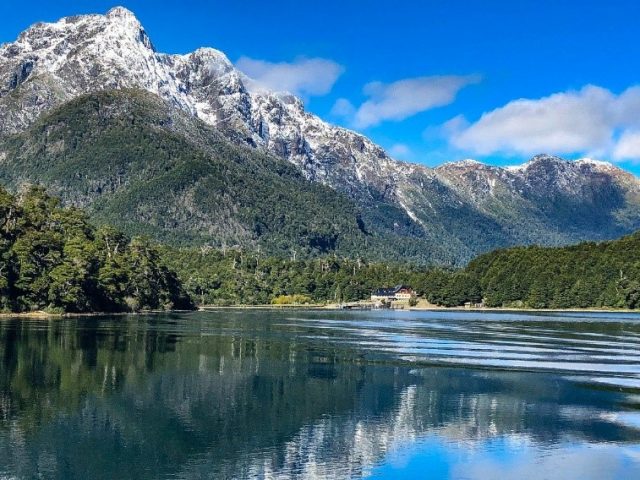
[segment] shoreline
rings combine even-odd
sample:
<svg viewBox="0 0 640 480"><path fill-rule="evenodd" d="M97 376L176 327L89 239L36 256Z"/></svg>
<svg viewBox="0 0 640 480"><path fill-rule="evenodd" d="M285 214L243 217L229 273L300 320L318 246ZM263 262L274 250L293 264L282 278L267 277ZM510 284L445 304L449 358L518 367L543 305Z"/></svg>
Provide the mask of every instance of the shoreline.
<svg viewBox="0 0 640 480"><path fill-rule="evenodd" d="M222 306L210 305L199 307L194 310L164 310L133 312L99 312L77 313L51 313L43 311L8 313L4 312L0 313L0 319L38 319L45 320L84 317L98 317L115 316L119 317L130 316L139 316L163 314L190 313L223 310L302 310L325 311L346 311L335 304L312 304L310 305L232 305ZM640 314L640 310L624 309L598 308L539 309L529 308L493 307L475 308L431 306L427 307L417 307L382 309L375 310L377 311L404 312L458 312L489 313L493 312L514 313L635 313ZM349 311L364 311L370 309L362 309L354 308Z"/></svg>
<svg viewBox="0 0 640 480"><path fill-rule="evenodd" d="M393 308L387 309L377 309L374 311L431 311L435 312L450 311L457 311L481 313L484 312L501 312L562 313L636 313L640 314L640 310L605 308L599 308L595 307L587 308L547 309L505 307L464 308L464 306L454 307L442 307L434 305L435 306L423 307ZM208 305L199 307L196 311L233 310L282 310L286 309L309 310L345 311L336 304L330 304L326 305L318 304L312 304L310 305L230 305L224 306ZM352 311L363 311L371 309L364 309L353 308Z"/></svg>
<svg viewBox="0 0 640 480"><path fill-rule="evenodd" d="M46 320L51 319L85 317L125 316L140 316L162 314L189 313L198 311L197 309L195 310L148 310L136 312L97 312L77 313L73 312L59 313L52 313L44 311L20 312L11 313L3 312L0 313L0 320L9 318L34 319L41 319Z"/></svg>

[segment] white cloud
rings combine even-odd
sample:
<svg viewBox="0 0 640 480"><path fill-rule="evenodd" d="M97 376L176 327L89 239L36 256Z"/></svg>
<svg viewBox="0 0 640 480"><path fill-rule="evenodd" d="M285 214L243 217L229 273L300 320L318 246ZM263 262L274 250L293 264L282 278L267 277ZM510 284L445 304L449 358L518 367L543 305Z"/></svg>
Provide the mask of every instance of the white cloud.
<svg viewBox="0 0 640 480"><path fill-rule="evenodd" d="M619 115L621 123L640 127L640 118L639 114L640 110L640 86L634 86L629 88L619 95L618 101Z"/></svg>
<svg viewBox="0 0 640 480"><path fill-rule="evenodd" d="M330 113L335 116L346 117L350 116L354 114L356 110L352 103L347 99L343 98L339 98L335 103L332 108Z"/></svg>
<svg viewBox="0 0 640 480"><path fill-rule="evenodd" d="M469 84L476 83L481 79L477 76L455 76L437 76L410 78L387 84L379 82L373 82L364 86L363 93L370 98L352 112L348 112L345 116L351 116L351 123L357 128L365 128L376 125L387 120L401 120L430 109L452 103L460 90Z"/></svg>
<svg viewBox="0 0 640 480"><path fill-rule="evenodd" d="M307 58L301 57L289 63L285 62L271 62L253 59L246 57L241 57L236 63L237 68L253 80L260 87L276 91L284 91L303 96L323 95L328 93L344 70L342 66L331 60L320 58Z"/></svg>
<svg viewBox="0 0 640 480"><path fill-rule="evenodd" d="M631 87L618 96L604 88L588 85L580 90L557 93L540 99L518 99L492 111L483 114L479 120L470 124L459 116L446 123L443 129L451 144L456 148L482 155L497 153L522 154L529 155L544 152L556 154L574 154L614 155L618 151L618 159L628 156L636 145L631 134L621 136L622 132L640 124L640 87ZM636 156L640 156L640 149L636 149Z"/></svg>
<svg viewBox="0 0 640 480"><path fill-rule="evenodd" d="M621 161L627 160L640 161L640 131L624 131L620 137L613 151L613 159Z"/></svg>
<svg viewBox="0 0 640 480"><path fill-rule="evenodd" d="M388 151L391 157L398 159L405 159L412 154L411 150L408 146L404 144L399 143L391 146Z"/></svg>

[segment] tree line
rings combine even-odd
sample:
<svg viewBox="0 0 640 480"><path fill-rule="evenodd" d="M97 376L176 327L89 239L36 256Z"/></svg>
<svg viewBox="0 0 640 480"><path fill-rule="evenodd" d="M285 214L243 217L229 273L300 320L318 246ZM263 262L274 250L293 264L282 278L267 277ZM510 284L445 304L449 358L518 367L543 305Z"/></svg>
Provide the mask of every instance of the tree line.
<svg viewBox="0 0 640 480"><path fill-rule="evenodd" d="M617 240L597 243L587 242L571 246L556 248L532 246L498 250L481 256L472 261L459 275L468 278L470 283L456 293L466 296L466 301L472 301L470 297L479 292L487 305L492 307L577 308L597 307L606 308L640 308L640 231Z"/></svg>
<svg viewBox="0 0 640 480"><path fill-rule="evenodd" d="M351 301L368 298L373 289L407 283L432 304L449 307L483 303L489 307L524 308L640 308L640 232L618 240L598 243L587 242L567 247L517 247L498 250L479 256L463 269L427 268L407 264L371 263L357 259L341 258L336 255L300 260L266 257L255 251L208 249L174 249L164 246L162 253L167 263L177 271L187 290L198 303L212 305L282 303L289 297L298 295L306 301L317 303Z"/></svg>
<svg viewBox="0 0 640 480"><path fill-rule="evenodd" d="M305 299L296 303L322 303L352 301L368 298L372 290L399 284L410 285L432 304L450 307L483 302L489 307L532 308L640 308L640 232L618 240L598 243L590 242L558 248L532 246L501 249L479 256L463 269L428 268L409 264L372 262L334 255L298 259L264 255L259 250L219 249L204 246L185 248L154 244L142 237L130 237L109 226L94 227L80 209L62 207L59 199L48 195L42 187L32 187L15 196L0 188L0 311L19 312L42 310L53 312L106 312L193 308L194 304L222 305L286 303L290 299Z"/></svg>
<svg viewBox="0 0 640 480"><path fill-rule="evenodd" d="M364 260L346 258L335 255L312 258L297 259L263 255L259 252L238 249L188 248L175 248L164 246L161 252L170 268L175 269L182 280L186 289L197 303L206 305L265 304L285 302L287 297L299 296L297 303L327 303L368 299L373 289L404 283L415 285L427 285L431 270L407 264L368 262Z"/></svg>
<svg viewBox="0 0 640 480"><path fill-rule="evenodd" d="M164 264L156 247L144 238L129 238L115 229L107 226L96 228L90 224L85 214L79 209L62 207L59 199L47 195L43 188L34 186L15 196L0 187L0 312L24 312L40 310L51 312L103 312L136 311L146 309L179 309L192 307L192 302L182 287L177 275Z"/></svg>

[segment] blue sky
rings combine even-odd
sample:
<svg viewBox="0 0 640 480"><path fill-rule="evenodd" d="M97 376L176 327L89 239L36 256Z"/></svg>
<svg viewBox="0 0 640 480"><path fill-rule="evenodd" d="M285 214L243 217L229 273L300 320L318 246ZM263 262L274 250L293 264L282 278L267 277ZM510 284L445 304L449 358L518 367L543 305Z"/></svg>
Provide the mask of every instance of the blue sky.
<svg viewBox="0 0 640 480"><path fill-rule="evenodd" d="M589 156L615 162L640 174L640 87L640 42L640 2L619 0L597 1L505 0L372 1L326 0L322 2L272 1L78 1L55 1L2 2L0 6L0 41L12 41L28 24L80 13L102 13L119 3L135 12L160 52L184 53L205 45L223 50L233 62L271 86L291 89L303 97L308 109L327 120L363 132L402 159L434 165L450 160L469 157L497 164L516 164L536 153L545 152L573 158Z"/></svg>

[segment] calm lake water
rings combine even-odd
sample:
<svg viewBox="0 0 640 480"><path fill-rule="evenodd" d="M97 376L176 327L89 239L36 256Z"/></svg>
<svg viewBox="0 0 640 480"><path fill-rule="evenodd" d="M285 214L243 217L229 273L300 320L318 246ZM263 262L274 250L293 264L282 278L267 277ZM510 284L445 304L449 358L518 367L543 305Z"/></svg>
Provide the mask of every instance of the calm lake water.
<svg viewBox="0 0 640 480"><path fill-rule="evenodd" d="M640 479L640 316L628 314L528 314L452 312L424 312L222 311L190 314L53 320L0 320L0 478L131 479L158 478L324 478L589 479Z"/></svg>

